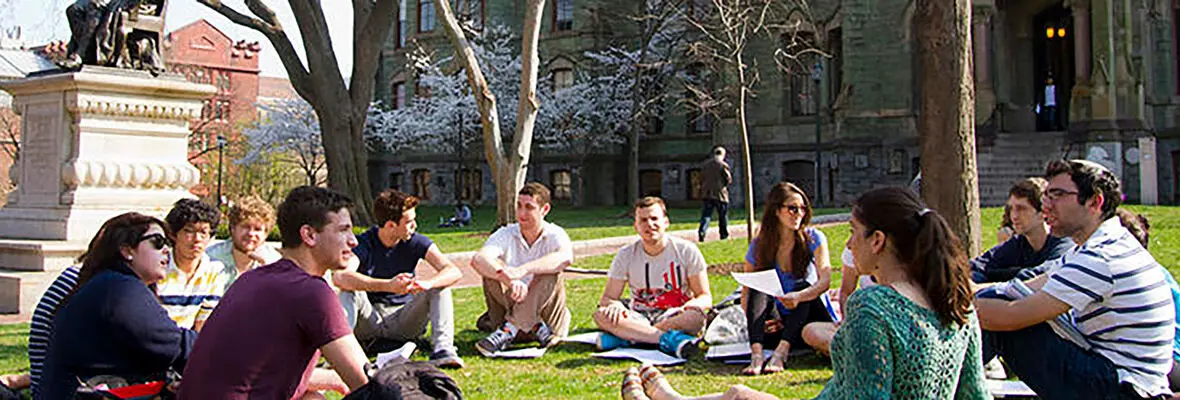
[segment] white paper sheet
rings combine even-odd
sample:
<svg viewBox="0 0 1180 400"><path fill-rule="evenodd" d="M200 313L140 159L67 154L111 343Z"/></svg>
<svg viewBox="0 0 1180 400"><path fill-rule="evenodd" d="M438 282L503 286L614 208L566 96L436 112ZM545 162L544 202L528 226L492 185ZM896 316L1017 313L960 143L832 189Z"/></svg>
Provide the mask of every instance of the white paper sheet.
<svg viewBox="0 0 1180 400"><path fill-rule="evenodd" d="M570 342L587 344L592 345L597 345L601 332L597 331L593 331L595 332L590 332L572 335L563 339L563 342Z"/></svg>
<svg viewBox="0 0 1180 400"><path fill-rule="evenodd" d="M416 349L416 343L412 342L406 342L401 348L388 352L378 354L376 358L376 366L379 368L383 368L389 365L395 365L409 361L413 353Z"/></svg>
<svg viewBox="0 0 1180 400"><path fill-rule="evenodd" d="M548 348L538 347L533 348L526 348L514 350L496 352L490 357L497 358L528 359L542 357Z"/></svg>
<svg viewBox="0 0 1180 400"><path fill-rule="evenodd" d="M750 353L750 345L747 343L730 343L732 344L711 345L706 352L705 358L708 359L738 357L749 357Z"/></svg>
<svg viewBox="0 0 1180 400"><path fill-rule="evenodd" d="M640 362L644 364L651 364L659 366L680 364L686 362L685 359L674 357L657 350L629 348L619 348L610 351L592 354L596 357L615 359L632 359Z"/></svg>
<svg viewBox="0 0 1180 400"><path fill-rule="evenodd" d="M749 273L732 272L732 275L737 282L743 286L772 296L777 298L785 296L777 274L777 272L773 269Z"/></svg>
<svg viewBox="0 0 1180 400"><path fill-rule="evenodd" d="M1029 388L1025 383L1017 380L997 380L987 379L986 384L988 389L993 396L997 397L1020 396L1025 397L1036 396L1036 393Z"/></svg>

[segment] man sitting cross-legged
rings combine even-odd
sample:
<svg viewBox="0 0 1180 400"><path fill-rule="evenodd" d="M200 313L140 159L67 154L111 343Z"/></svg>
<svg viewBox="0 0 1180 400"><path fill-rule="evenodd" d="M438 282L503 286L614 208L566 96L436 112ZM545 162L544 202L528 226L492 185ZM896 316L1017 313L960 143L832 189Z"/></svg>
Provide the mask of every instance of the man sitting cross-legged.
<svg viewBox="0 0 1180 400"><path fill-rule="evenodd" d="M353 249L359 262L359 268L333 272L333 282L341 289L340 300L357 337L362 343L378 340L410 341L424 334L428 321L431 327L431 339L434 350L430 357L434 364L441 367L462 368L463 362L457 354L453 341L454 333L452 296L449 287L462 278L462 273L429 238L417 233L416 210L418 198L392 189L388 189L378 195L374 202L373 215L379 224L358 236L358 246ZM416 266L423 258L438 271L433 277L425 280L415 275Z"/></svg>
<svg viewBox="0 0 1180 400"><path fill-rule="evenodd" d="M1025 283L1033 293L1014 302L1002 297L1006 291L991 289L981 291L974 303L983 332L983 361L999 355L1028 386L1043 398L1156 398L1170 393L1166 376L1171 368L1175 313L1166 271L1120 223L1115 213L1122 200L1119 181L1111 171L1093 161L1051 161L1044 176L1050 181L1043 197L1043 210L1053 235L1070 237L1079 245L1054 262L1058 266ZM1056 318L1063 313L1070 317L1063 321Z"/></svg>
<svg viewBox="0 0 1180 400"><path fill-rule="evenodd" d="M634 226L641 239L622 248L613 259L605 289L593 319L602 330L598 345L601 350L608 350L635 342L659 345L660 350L674 356L685 358L698 350L696 338L705 325L707 312L712 302L705 260L699 249L691 242L666 234L669 222L664 201L656 197L644 197L636 202L633 209L635 214ZM625 285L631 287L631 300L620 299Z"/></svg>
<svg viewBox="0 0 1180 400"><path fill-rule="evenodd" d="M516 204L517 223L508 225L493 233L472 260L472 266L483 278L483 288L488 311L478 319L477 326L482 330L494 332L476 344L477 350L486 357L508 347L521 333L523 337L534 338L543 346L550 346L569 333L570 311L565 305L565 290L561 274L573 261L572 243L563 228L543 220L550 210L550 192L543 184L532 182L525 185L518 193Z"/></svg>
<svg viewBox="0 0 1180 400"><path fill-rule="evenodd" d="M331 387L340 392L355 390L369 381L364 369L367 359L351 331L335 294L323 277L326 271L344 269L354 255L350 249L358 244L352 230L351 215L352 201L346 196L325 188L306 186L292 190L278 209L278 225L281 233L284 259L255 269L238 278L209 318L197 340L186 364L179 399L315 399L324 397L313 390ZM314 369L321 355L332 365L332 370Z"/></svg>

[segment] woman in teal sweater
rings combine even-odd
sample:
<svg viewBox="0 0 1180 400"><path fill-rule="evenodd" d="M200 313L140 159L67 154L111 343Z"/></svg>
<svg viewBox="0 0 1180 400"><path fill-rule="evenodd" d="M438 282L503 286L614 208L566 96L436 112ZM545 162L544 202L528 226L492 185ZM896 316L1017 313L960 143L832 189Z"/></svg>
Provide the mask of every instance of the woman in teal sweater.
<svg viewBox="0 0 1180 400"><path fill-rule="evenodd" d="M958 239L941 216L924 206L914 194L903 188L885 188L869 191L858 198L853 209L851 223L852 233L848 241L858 274L872 274L880 285L854 292L845 309L845 319L837 331L832 348L833 376L817 398L823 399L899 398L906 399L985 399L991 397L986 389L982 372L980 331L971 306L972 298L967 260ZM624 377L623 398L682 399L654 367L645 367L642 372L632 369ZM774 399L773 395L759 392L736 384L724 393L701 397L697 399Z"/></svg>

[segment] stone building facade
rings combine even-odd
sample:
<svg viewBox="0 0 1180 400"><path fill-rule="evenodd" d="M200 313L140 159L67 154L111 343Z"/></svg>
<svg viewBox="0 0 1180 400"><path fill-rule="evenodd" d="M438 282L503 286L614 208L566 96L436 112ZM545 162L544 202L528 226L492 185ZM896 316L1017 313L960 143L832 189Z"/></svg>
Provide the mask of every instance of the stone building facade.
<svg viewBox="0 0 1180 400"><path fill-rule="evenodd" d="M1092 159L1106 165L1122 177L1129 202L1180 202L1180 124L1177 120L1180 86L1176 40L1180 3L1121 0L974 0L973 39L976 91L977 152L982 202L987 206L1003 203L1009 184L1023 176L1039 174L1046 161L1063 157ZM820 205L846 206L856 194L877 186L908 184L918 171L919 152L916 122L920 78L938 72L918 70L912 26L913 0L822 0L810 2L814 19L800 26L796 37L829 55L819 60L820 71L781 72L770 57L783 41L761 36L749 46L761 79L748 109L755 197L760 197L778 180L800 183ZM643 194L659 194L672 203L695 204L697 166L715 143L728 147L735 172L741 164L736 123L723 112L720 121L696 117L691 110L669 107L657 129L642 136L639 174ZM540 50L542 70L558 80L583 64L585 50L634 43L634 29L610 12L635 7L635 3L613 0L554 0L545 7ZM372 188L396 187L422 196L430 202L451 203L457 191L468 201L490 202L495 194L481 149L471 149L461 158L428 154L373 154L370 167ZM396 106L413 100L414 77L403 57L414 43L443 52L450 50L429 0L404 0L377 78L377 100ZM588 204L626 204L626 150L619 150L590 156L585 166L570 165L567 157L535 150L528 174L560 193L581 192ZM519 31L523 12L521 2L501 0L458 0L456 6L469 7L482 23L503 23ZM460 174L482 183L462 191L453 190ZM745 202L737 184L730 188L734 204Z"/></svg>

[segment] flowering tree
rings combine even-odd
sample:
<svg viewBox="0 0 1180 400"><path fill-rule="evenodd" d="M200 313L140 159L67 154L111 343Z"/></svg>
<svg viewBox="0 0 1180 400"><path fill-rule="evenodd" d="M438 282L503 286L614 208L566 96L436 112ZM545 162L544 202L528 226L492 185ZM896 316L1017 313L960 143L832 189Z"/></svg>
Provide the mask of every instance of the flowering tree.
<svg viewBox="0 0 1180 400"><path fill-rule="evenodd" d="M247 138L248 152L236 163L244 165L252 165L277 161L290 163L299 168L305 177L308 185L319 185L325 181L320 177L326 165L325 153L323 148L319 121L310 104L300 99L283 99L272 103L258 104L263 113L257 126L243 130L243 135Z"/></svg>

